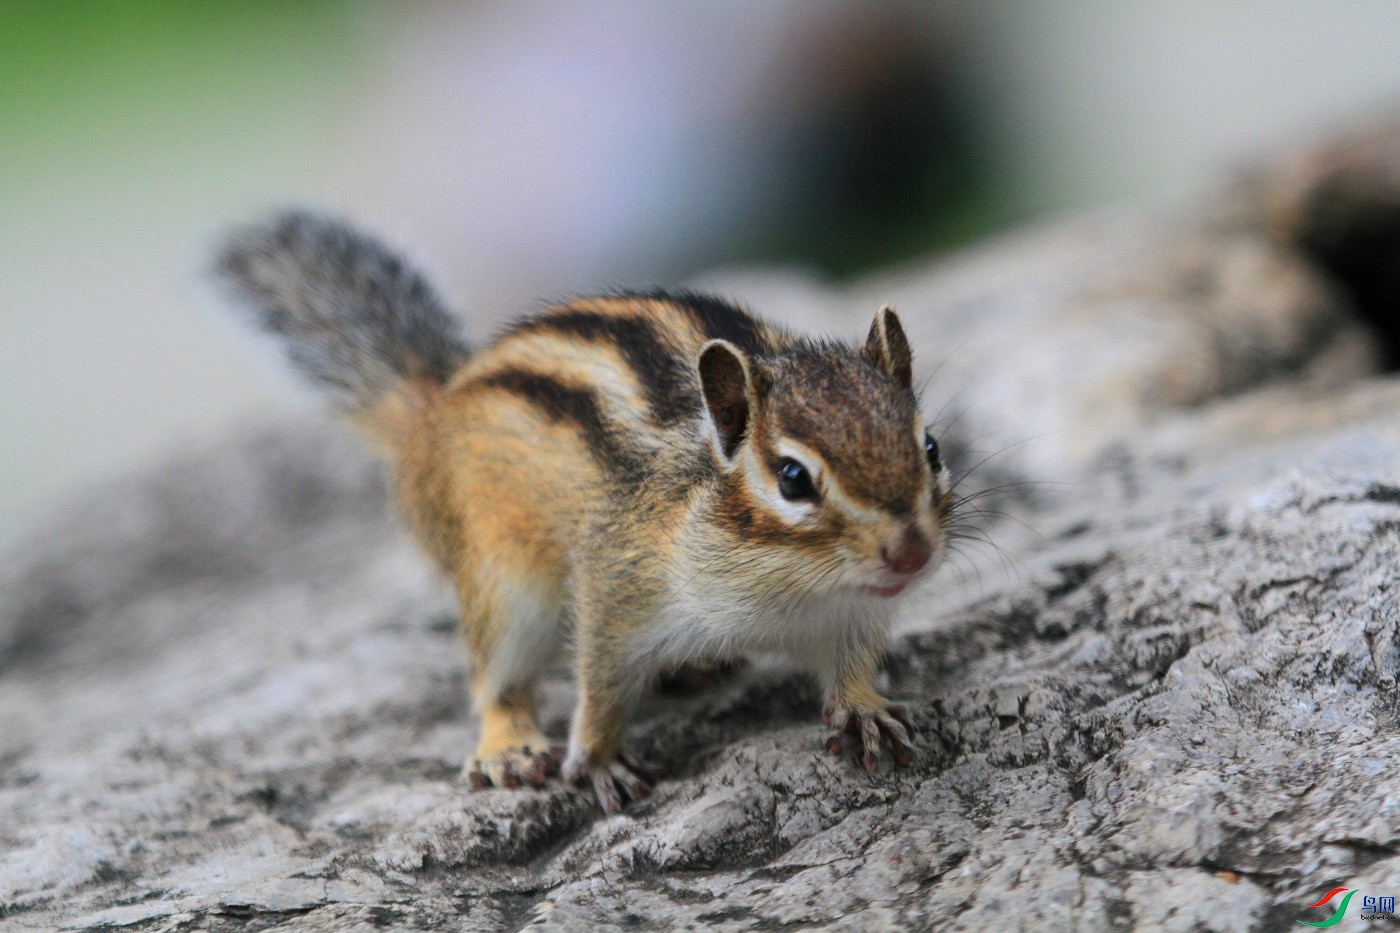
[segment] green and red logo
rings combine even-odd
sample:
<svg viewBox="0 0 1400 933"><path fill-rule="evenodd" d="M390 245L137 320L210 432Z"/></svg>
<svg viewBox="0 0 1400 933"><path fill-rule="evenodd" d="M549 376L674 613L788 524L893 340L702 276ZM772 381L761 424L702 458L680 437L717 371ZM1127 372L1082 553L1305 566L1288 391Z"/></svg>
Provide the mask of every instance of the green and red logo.
<svg viewBox="0 0 1400 933"><path fill-rule="evenodd" d="M1323 907L1339 894L1346 894L1336 906L1332 915L1325 920L1316 922L1303 920L1298 920L1302 924L1313 927L1330 927L1340 922L1357 890L1344 887L1338 887L1331 890L1316 903L1308 905L1308 908ZM1382 918L1395 920L1396 900L1395 896L1383 896L1367 895L1362 897L1361 920L1369 920Z"/></svg>
<svg viewBox="0 0 1400 933"><path fill-rule="evenodd" d="M1346 893L1332 915L1325 920L1318 922L1312 922L1304 920L1298 920L1302 924L1313 927L1330 927L1340 922L1351 900L1355 894L1357 890L1344 887L1337 887L1330 891L1318 901L1307 906L1311 908L1321 907L1326 904L1339 894Z"/></svg>

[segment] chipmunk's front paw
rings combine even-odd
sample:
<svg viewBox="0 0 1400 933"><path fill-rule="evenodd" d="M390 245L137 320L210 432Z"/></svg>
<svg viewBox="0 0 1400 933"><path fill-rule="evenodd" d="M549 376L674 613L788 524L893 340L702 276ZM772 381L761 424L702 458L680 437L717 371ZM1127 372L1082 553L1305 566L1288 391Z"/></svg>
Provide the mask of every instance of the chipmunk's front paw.
<svg viewBox="0 0 1400 933"><path fill-rule="evenodd" d="M865 771L873 775L878 771L881 735L889 741L895 765L901 767L910 765L916 758L911 729L904 707L882 702L872 708L853 708L842 706L828 706L824 711L824 721L830 730L823 745L827 755L834 756L842 754L845 735L855 736L857 741L856 751Z"/></svg>
<svg viewBox="0 0 1400 933"><path fill-rule="evenodd" d="M567 782L579 785L587 784L591 785L603 810L610 814L618 812L623 807L624 797L627 801L636 802L648 796L656 777L654 770L625 754L620 754L610 759L591 764L584 753L570 755L563 768L563 776Z"/></svg>
<svg viewBox="0 0 1400 933"><path fill-rule="evenodd" d="M541 739L538 743L509 748L485 757L469 759L463 768L462 774L475 790L493 787L515 788L526 785L538 788L544 786L550 777L559 774L562 749Z"/></svg>

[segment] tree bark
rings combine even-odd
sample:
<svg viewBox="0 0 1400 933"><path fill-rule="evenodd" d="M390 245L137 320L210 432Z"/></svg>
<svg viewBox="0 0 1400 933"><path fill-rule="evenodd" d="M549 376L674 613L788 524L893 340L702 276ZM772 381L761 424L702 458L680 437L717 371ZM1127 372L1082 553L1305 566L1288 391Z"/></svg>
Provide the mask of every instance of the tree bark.
<svg viewBox="0 0 1400 933"><path fill-rule="evenodd" d="M450 603L391 516L378 466L333 427L289 421L232 430L228 441L107 486L60 512L0 560L0 917L15 929L575 930L1290 929L1333 909L1305 907L1339 885L1371 895L1400 895L1399 695L1400 382L1381 371L1396 351L1385 315L1400 307L1382 245L1400 229L1400 131L1386 126L1264 165L1220 195L1169 217L1104 214L1014 234L974 250L836 290L774 272L709 280L783 317L811 318L853 338L883 300L900 307L916 351L928 415L980 498L965 511L1001 552L966 549L909 600L885 667L885 693L906 702L922 746L914 766L869 778L850 761L823 757L816 687L780 661L765 661L699 696L650 700L629 739L666 774L649 801L606 819L584 789L470 791L455 776L474 738ZM544 686L545 725L562 737L574 689L562 671Z"/></svg>

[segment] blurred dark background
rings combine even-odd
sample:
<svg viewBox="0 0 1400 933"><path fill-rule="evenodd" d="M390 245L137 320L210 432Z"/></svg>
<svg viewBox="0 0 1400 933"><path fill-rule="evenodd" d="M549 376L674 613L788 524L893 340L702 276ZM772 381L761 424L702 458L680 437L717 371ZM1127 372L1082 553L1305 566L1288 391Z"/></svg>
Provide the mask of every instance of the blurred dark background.
<svg viewBox="0 0 1400 933"><path fill-rule="evenodd" d="M284 406L287 393L199 288L204 250L221 229L280 204L307 203L349 213L419 255L482 337L540 295L672 282L717 265L792 264L834 280L946 250L1031 218L1108 203L1163 204L1182 198L1247 157L1396 103L1400 73L1400 4L1092 0L1052 5L1001 0L933 2L551 0L391 3L316 0L214 4L5 0L0 3L0 509L0 542L65 488L218 431L234 414Z"/></svg>

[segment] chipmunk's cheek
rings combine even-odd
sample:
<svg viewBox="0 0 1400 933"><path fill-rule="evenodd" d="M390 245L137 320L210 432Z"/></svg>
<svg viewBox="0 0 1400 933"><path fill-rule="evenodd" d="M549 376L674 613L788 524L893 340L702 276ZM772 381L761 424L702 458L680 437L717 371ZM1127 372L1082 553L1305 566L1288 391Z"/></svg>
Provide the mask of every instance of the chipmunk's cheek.
<svg viewBox="0 0 1400 933"><path fill-rule="evenodd" d="M931 558L924 572L931 572L937 569L946 555L947 549L947 537L942 525L937 523L929 537L931 544Z"/></svg>

